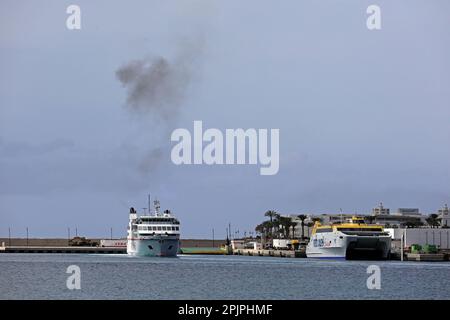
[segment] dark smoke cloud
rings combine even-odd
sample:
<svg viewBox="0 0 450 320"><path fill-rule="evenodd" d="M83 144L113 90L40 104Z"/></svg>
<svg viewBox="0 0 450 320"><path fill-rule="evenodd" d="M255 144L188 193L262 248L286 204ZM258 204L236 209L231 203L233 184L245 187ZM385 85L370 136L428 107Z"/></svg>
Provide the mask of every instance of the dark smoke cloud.
<svg viewBox="0 0 450 320"><path fill-rule="evenodd" d="M151 147L140 149L138 172L155 172L156 166L165 160L170 159L169 154L170 143L169 139L171 131L180 113L181 107L187 99L187 91L197 74L199 59L202 55L203 43L197 39L189 38L178 42L179 47L178 54L172 59L160 56L147 57L142 59L132 60L120 67L115 74L127 92L126 107L129 112L140 117L145 116L142 120L146 123L154 120L154 125L145 127L153 131L143 133L144 135L151 134L152 140Z"/></svg>
<svg viewBox="0 0 450 320"><path fill-rule="evenodd" d="M188 86L192 78L193 66L191 65L194 61L189 61L187 57L183 57L172 63L163 57L157 57L131 61L115 71L118 79L127 90L127 99L126 104L129 110L133 112L148 113L161 116L167 120L177 116L178 108L182 103Z"/></svg>

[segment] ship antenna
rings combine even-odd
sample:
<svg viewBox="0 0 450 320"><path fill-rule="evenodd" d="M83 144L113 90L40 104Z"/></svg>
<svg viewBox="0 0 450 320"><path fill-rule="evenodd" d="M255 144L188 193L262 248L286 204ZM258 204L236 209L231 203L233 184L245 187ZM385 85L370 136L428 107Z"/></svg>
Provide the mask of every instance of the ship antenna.
<svg viewBox="0 0 450 320"><path fill-rule="evenodd" d="M158 216L160 215L160 202L157 200L155 200L154 203L155 215Z"/></svg>

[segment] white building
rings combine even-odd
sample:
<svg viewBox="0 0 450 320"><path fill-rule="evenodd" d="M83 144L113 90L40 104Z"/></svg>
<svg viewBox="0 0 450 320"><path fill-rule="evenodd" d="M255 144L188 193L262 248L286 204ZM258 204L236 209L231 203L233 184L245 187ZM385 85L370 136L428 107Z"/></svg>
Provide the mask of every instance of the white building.
<svg viewBox="0 0 450 320"><path fill-rule="evenodd" d="M233 239L235 240L231 240L231 246L233 250L242 249L246 248L245 247L245 241L241 239Z"/></svg>
<svg viewBox="0 0 450 320"><path fill-rule="evenodd" d="M446 228L409 228L405 229L395 228L385 228L384 230L390 234L393 240L401 240L401 236L404 235L404 246L409 247L413 244L418 244L422 246L427 244L431 245L435 245L441 249L450 249L450 229Z"/></svg>
<svg viewBox="0 0 450 320"><path fill-rule="evenodd" d="M438 210L438 216L441 220L441 226L443 226L450 227L450 218L449 209L446 203L443 208Z"/></svg>
<svg viewBox="0 0 450 320"><path fill-rule="evenodd" d="M246 242L245 245L245 249L260 250L262 249L262 244L260 242L254 241L249 241L251 242Z"/></svg>

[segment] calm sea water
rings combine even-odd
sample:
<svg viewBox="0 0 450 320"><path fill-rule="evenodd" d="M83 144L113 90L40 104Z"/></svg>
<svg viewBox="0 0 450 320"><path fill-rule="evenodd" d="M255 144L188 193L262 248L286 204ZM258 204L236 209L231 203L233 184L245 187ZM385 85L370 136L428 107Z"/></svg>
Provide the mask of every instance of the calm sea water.
<svg viewBox="0 0 450 320"><path fill-rule="evenodd" d="M182 256L175 258L136 258L123 255L25 254L0 254L0 299L450 299L450 263L340 261L260 257L226 256ZM373 263L381 268L381 290L367 290L367 267ZM78 265L81 270L81 290L70 290L66 288L67 268L71 265Z"/></svg>

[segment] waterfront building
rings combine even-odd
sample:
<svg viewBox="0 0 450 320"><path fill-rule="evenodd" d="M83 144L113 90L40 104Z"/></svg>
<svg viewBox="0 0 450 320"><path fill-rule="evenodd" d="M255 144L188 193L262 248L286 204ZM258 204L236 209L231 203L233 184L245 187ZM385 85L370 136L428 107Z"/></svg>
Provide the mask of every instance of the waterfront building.
<svg viewBox="0 0 450 320"><path fill-rule="evenodd" d="M324 224L328 224L341 223L347 221L347 220L352 218L355 214L347 214L342 213L338 214L322 214L318 216L317 217L321 219L321 223Z"/></svg>
<svg viewBox="0 0 450 320"><path fill-rule="evenodd" d="M409 216L420 216L421 214L418 208L398 208L394 215Z"/></svg>
<svg viewBox="0 0 450 320"><path fill-rule="evenodd" d="M398 228L412 225L417 226L424 224L426 217L420 214L412 214L410 215L405 213L403 214L386 214L386 212L389 212L387 208L382 208L378 207L379 210L376 211L377 215L359 215L364 219L366 223L371 224L377 224L388 227L393 227ZM347 220L351 218L355 214L322 214L322 215L315 216L320 218L323 224L327 224L340 223ZM417 211L413 211L414 213Z"/></svg>
<svg viewBox="0 0 450 320"><path fill-rule="evenodd" d="M390 213L390 209L383 206L383 202L377 207L372 209L372 216L365 219L369 222L382 225L388 227L392 227L399 228L407 226L416 225L416 226L424 224L425 220L425 217L421 215L419 208L398 208L395 213Z"/></svg>
<svg viewBox="0 0 450 320"><path fill-rule="evenodd" d="M380 202L379 206L375 208L372 209L372 214L373 216L384 215L389 215L390 213L390 209L384 207L382 202Z"/></svg>
<svg viewBox="0 0 450 320"><path fill-rule="evenodd" d="M369 224L377 224L389 228L403 228L407 227L411 228L426 225L426 220L427 216L422 214L419 208L399 208L394 212L384 206L381 201L378 206L372 209L371 214L358 215L361 217ZM351 218L357 214L340 213L326 214L316 214L308 213L304 223L304 233L305 237L310 237L314 220L320 219L322 224L338 224ZM438 210L438 215L441 220L441 225L450 227L450 210L446 204L443 208ZM297 224L294 228L294 238L301 238L301 221L298 217L299 214L283 215L289 217Z"/></svg>

